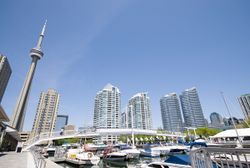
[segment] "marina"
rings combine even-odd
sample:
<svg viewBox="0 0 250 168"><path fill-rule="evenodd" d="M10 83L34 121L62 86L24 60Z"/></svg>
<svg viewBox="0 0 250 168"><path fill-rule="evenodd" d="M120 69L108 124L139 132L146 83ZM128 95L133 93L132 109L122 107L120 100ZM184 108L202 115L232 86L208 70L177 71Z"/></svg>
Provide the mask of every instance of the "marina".
<svg viewBox="0 0 250 168"><path fill-rule="evenodd" d="M227 1L229 0L199 2L194 0L182 1L143 1L123 0L89 1L75 0L74 2L65 0L53 1L44 0L40 2L17 1L13 3L8 1L1 2L2 12L1 18L2 24L0 34L2 41L0 48L0 168L250 168L250 97L248 72L250 35L250 9L250 1Z"/></svg>
<svg viewBox="0 0 250 168"><path fill-rule="evenodd" d="M52 134L49 136L40 136L40 137L28 142L24 148L24 151L32 153L34 158L35 163L39 165L37 168L46 168L47 161L51 161L58 165L66 168L85 167L97 167L101 168L112 167L139 167L143 168L152 167L177 168L201 168L232 167L249 168L250 164L250 150L248 147L249 128L238 129L238 135L235 134L235 129L223 131L207 139L197 139L194 141L189 143L179 142L167 142L162 139L162 140L150 138L152 142L141 144L132 139L131 143L112 143L106 144L103 142L85 143L81 144L82 140L77 143L68 143L57 146L55 146L51 143L45 147L42 142L49 139L56 139L63 137L62 135ZM63 135L68 137L79 136L86 138L90 135L95 136L97 132L86 132L82 133L70 132ZM113 135L120 135L131 131L125 130L118 133L113 131ZM132 134L140 132L140 130L132 129ZM236 140L239 139L242 145ZM148 134L152 135L152 131Z"/></svg>

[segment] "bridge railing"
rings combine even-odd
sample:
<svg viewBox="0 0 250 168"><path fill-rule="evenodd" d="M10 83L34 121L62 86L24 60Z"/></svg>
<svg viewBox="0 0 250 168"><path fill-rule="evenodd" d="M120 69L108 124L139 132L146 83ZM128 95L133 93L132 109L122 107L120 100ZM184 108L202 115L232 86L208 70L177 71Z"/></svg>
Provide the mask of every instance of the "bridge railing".
<svg viewBox="0 0 250 168"><path fill-rule="evenodd" d="M30 150L33 156L34 161L35 165L36 168L46 168L46 164L47 164L45 159L42 155L41 152L42 151L38 149L40 148L32 147L34 148L30 148L32 149Z"/></svg>
<svg viewBox="0 0 250 168"><path fill-rule="evenodd" d="M191 162L192 160L192 168L243 168L250 168L250 149L248 148L223 148L210 147L206 148L202 148L194 150L190 152Z"/></svg>
<svg viewBox="0 0 250 168"><path fill-rule="evenodd" d="M69 130L70 131L66 131L60 132L61 131L53 132L48 132L42 133L28 140L25 144L27 146L34 143L39 141L40 140L45 139L54 138L62 136L73 135L78 133L77 131Z"/></svg>

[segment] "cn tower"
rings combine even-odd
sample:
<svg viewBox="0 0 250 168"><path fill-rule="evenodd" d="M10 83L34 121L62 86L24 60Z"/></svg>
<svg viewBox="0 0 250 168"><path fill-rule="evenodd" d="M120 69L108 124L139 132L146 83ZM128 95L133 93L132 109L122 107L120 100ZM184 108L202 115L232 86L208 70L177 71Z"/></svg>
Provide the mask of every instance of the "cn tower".
<svg viewBox="0 0 250 168"><path fill-rule="evenodd" d="M27 104L33 78L36 68L38 60L39 60L43 57L44 53L42 51L41 46L43 41L46 24L47 20L46 20L40 35L36 46L30 50L30 55L32 59L32 60L29 71L28 72L22 88L21 92L17 101L16 107L13 114L11 121L11 126L18 130L19 132L23 130L24 121L25 117Z"/></svg>

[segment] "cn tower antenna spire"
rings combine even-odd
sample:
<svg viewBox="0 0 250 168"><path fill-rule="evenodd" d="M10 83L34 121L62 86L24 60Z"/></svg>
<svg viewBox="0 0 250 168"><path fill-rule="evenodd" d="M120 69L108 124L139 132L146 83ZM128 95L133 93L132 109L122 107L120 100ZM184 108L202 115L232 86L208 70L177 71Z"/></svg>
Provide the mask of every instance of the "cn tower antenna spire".
<svg viewBox="0 0 250 168"><path fill-rule="evenodd" d="M20 95L17 101L16 107L13 114L11 121L11 126L18 130L19 132L23 130L24 121L26 113L27 103L28 105L28 99L31 88L32 81L34 76L37 64L38 61L42 58L43 58L44 53L42 52L41 47L43 40L47 22L47 19L43 27L36 46L30 50L30 55L32 59L29 71L28 72L26 78L24 82L23 87L20 93Z"/></svg>
<svg viewBox="0 0 250 168"><path fill-rule="evenodd" d="M46 19L43 27L40 35L38 41L36 48L40 50L41 50L41 47L44 36L45 31L47 22L47 19Z"/></svg>

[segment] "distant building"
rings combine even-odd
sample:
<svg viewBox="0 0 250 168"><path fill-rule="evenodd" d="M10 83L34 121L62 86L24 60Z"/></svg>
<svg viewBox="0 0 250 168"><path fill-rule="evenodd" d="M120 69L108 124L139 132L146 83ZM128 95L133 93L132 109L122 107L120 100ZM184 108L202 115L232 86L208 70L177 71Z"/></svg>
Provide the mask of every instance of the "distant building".
<svg viewBox="0 0 250 168"><path fill-rule="evenodd" d="M76 127L75 129L75 125L65 125L64 128L64 132L71 131L75 131Z"/></svg>
<svg viewBox="0 0 250 168"><path fill-rule="evenodd" d="M64 128L64 126L68 124L68 115L58 115L57 114L56 121L55 131L59 131Z"/></svg>
<svg viewBox="0 0 250 168"><path fill-rule="evenodd" d="M30 131L25 131L27 132L19 132L20 137L22 142L26 142L29 138L30 134Z"/></svg>
<svg viewBox="0 0 250 168"><path fill-rule="evenodd" d="M250 94L247 94L240 96L238 99L240 105L245 118L246 119L250 118Z"/></svg>
<svg viewBox="0 0 250 168"><path fill-rule="evenodd" d="M223 119L221 115L215 112L214 112L210 114L210 119L212 128L213 127L220 127L224 126L224 124Z"/></svg>
<svg viewBox="0 0 250 168"><path fill-rule="evenodd" d="M32 132L32 137L33 137L41 133L47 132L51 132L55 129L56 119L57 114L58 110L60 96L59 95L55 90L51 89L50 89L46 92L42 92L40 95L40 97L38 105L36 114L33 125Z"/></svg>
<svg viewBox="0 0 250 168"><path fill-rule="evenodd" d="M170 131L173 132L179 132L183 130L182 119L180 106L177 94L175 93L171 93L167 95L166 95L160 99L160 103L162 120L164 130Z"/></svg>
<svg viewBox="0 0 250 168"><path fill-rule="evenodd" d="M193 87L193 88L185 90L180 96L180 100L181 102L182 108L185 124L188 127L204 127L205 125L205 121L202 109L199 98L198 93L195 87Z"/></svg>
<svg viewBox="0 0 250 168"><path fill-rule="evenodd" d="M107 84L102 90L98 92L95 98L94 116L93 125L96 129L103 129L101 128L107 129L120 128L121 124L120 122L121 104L120 92L118 88L110 84ZM100 141L112 142L117 141L118 141L118 137L116 136L111 135L107 135L102 137L101 137Z"/></svg>
<svg viewBox="0 0 250 168"><path fill-rule="evenodd" d="M2 100L2 99L8 83L10 76L12 72L10 65L8 61L7 57L0 54L0 105Z"/></svg>
<svg viewBox="0 0 250 168"><path fill-rule="evenodd" d="M126 118L127 124L127 128L132 128L132 120L133 122L133 128L142 129L152 129L152 120L150 103L150 99L147 94L148 93L138 93L132 97L129 101L127 108L127 113Z"/></svg>
<svg viewBox="0 0 250 168"><path fill-rule="evenodd" d="M121 115L121 128L127 128L128 127L127 124L127 113L125 112L124 111Z"/></svg>
<svg viewBox="0 0 250 168"><path fill-rule="evenodd" d="M227 126L232 126L233 128L233 120L235 124L237 124L235 125L240 124L240 120L239 120L235 117L231 117L233 118L223 118L224 125Z"/></svg>

